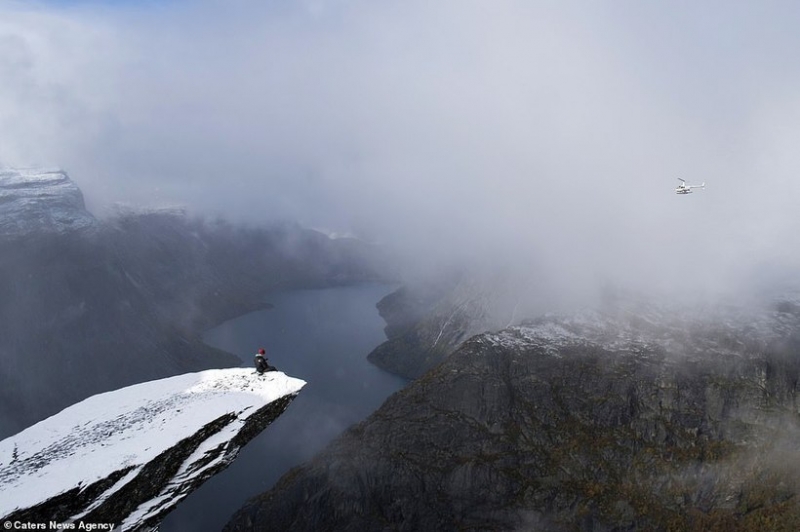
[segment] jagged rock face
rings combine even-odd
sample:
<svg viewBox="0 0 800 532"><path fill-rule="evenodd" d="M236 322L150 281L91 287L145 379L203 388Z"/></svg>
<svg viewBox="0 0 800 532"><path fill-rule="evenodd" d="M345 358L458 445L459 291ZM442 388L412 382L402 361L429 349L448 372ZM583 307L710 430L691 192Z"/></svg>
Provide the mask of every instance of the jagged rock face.
<svg viewBox="0 0 800 532"><path fill-rule="evenodd" d="M796 530L800 524L798 493L800 358L800 315L792 305L781 305L781 309L755 313L710 309L673 320L670 314L650 308L627 309L610 314L589 312L574 316L548 316L524 325L472 338L442 363L387 401L377 412L342 436L313 461L287 474L274 488L239 511L225 530L581 530Z"/></svg>
<svg viewBox="0 0 800 532"><path fill-rule="evenodd" d="M520 279L472 272L457 272L431 283L404 286L381 300L377 306L381 315L387 323L386 332L388 340L374 349L368 356L369 360L382 369L409 379L417 378L441 362L467 339L476 334L509 326L524 315L519 307L524 298L520 286L526 286Z"/></svg>
<svg viewBox="0 0 800 532"><path fill-rule="evenodd" d="M0 236L10 236L17 237L45 232L61 233L87 229L97 224L95 218L86 210L82 193L62 170L0 170Z"/></svg>
<svg viewBox="0 0 800 532"><path fill-rule="evenodd" d="M253 370L236 368L184 375L146 383L92 397L0 443L0 520L7 522L38 523L111 523L126 531L152 530L175 505L209 478L229 465L243 446L281 415L305 383L274 371L258 377Z"/></svg>

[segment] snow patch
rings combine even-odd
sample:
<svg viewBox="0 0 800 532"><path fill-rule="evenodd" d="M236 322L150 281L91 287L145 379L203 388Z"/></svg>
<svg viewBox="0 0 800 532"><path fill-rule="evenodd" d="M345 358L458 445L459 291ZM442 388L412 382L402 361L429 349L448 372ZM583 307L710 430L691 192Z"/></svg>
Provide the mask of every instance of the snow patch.
<svg viewBox="0 0 800 532"><path fill-rule="evenodd" d="M800 304L793 298L782 298L778 307L774 302L759 308L728 305L712 307L674 308L666 306L644 305L603 311L591 309L568 314L548 314L522 324L484 335L484 341L496 346L514 349L537 347L554 356L561 356L561 349L568 346L592 344L611 351L630 351L638 354L657 351L685 356L716 355L737 357L748 351L764 351L772 342L779 342L800 329ZM794 313L786 310L797 309Z"/></svg>

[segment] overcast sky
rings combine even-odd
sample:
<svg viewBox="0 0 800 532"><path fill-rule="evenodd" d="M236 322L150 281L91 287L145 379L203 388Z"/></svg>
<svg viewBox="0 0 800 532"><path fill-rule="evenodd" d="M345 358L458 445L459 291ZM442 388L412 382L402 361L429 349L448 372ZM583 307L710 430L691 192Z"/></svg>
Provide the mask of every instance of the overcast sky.
<svg viewBox="0 0 800 532"><path fill-rule="evenodd" d="M800 5L795 2L487 1L369 1L13 2L0 2L0 164L64 167L83 190L94 212L115 201L149 205L184 204L197 211L250 222L289 218L308 226L353 233L407 251L450 254L464 251L560 272L565 282L591 282L609 277L700 283L733 282L754 269L797 266L800 146ZM676 196L677 177L708 184L705 191Z"/></svg>

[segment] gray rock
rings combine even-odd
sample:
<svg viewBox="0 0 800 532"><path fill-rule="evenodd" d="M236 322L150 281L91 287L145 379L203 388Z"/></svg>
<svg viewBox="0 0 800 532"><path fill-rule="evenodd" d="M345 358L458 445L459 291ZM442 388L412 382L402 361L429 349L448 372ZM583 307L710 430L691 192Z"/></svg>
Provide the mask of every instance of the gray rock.
<svg viewBox="0 0 800 532"><path fill-rule="evenodd" d="M233 517L225 530L578 530L582 531L747 529L796 529L800 519L797 465L800 454L797 395L800 388L800 315L768 309L753 311L729 308L675 311L640 305L564 316L552 315L501 331L472 337L442 363L393 396L367 420L349 430L318 457L284 476L274 489L251 501Z"/></svg>
<svg viewBox="0 0 800 532"><path fill-rule="evenodd" d="M519 279L485 272L449 272L433 282L411 284L401 288L381 300L377 306L381 315L387 323L386 332L388 340L374 349L368 356L369 360L382 369L410 379L417 378L441 362L466 340L476 334L505 327L517 322L526 307L525 299L518 287Z"/></svg>
<svg viewBox="0 0 800 532"><path fill-rule="evenodd" d="M85 230L94 227L97 220L86 210L82 193L63 171L55 169L6 169L0 171L0 236L20 237L46 232L61 233Z"/></svg>

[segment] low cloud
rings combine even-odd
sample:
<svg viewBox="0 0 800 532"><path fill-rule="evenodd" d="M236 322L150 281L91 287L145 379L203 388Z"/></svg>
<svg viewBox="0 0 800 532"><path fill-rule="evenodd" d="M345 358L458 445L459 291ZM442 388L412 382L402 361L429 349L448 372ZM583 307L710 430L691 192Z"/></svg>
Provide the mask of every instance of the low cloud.
<svg viewBox="0 0 800 532"><path fill-rule="evenodd" d="M660 7L625 1L612 7L563 2L368 2L355 0L262 5L255 2L122 3L104 7L94 3L51 4L3 3L0 16L0 162L10 165L44 164L65 167L80 185L95 212L110 202L184 203L194 210L249 222L291 218L309 226L354 233L394 248L402 256L433 263L465 259L516 264L577 292L608 282L694 291L729 290L762 271L782 271L798 266L794 239L800 228L796 210L800 100L797 96L798 68L790 53L799 44L790 23L796 7L712 4ZM708 188L685 197L672 193L679 176Z"/></svg>

